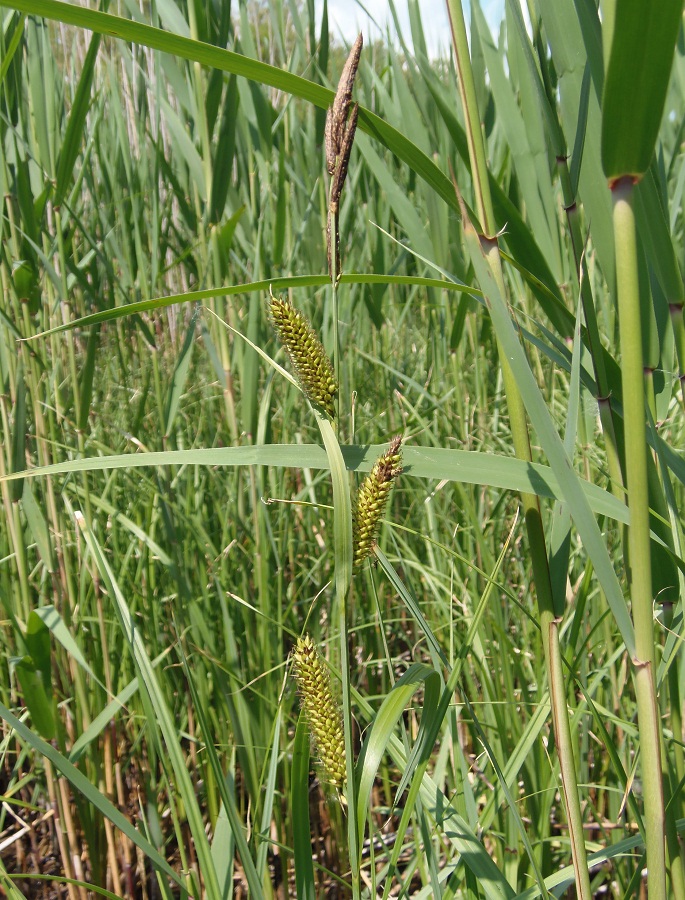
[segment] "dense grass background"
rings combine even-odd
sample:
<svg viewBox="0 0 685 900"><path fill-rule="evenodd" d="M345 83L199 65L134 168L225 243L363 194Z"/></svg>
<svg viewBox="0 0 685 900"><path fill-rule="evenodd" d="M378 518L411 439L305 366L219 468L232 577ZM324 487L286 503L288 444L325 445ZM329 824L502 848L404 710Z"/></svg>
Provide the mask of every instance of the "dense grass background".
<svg viewBox="0 0 685 900"><path fill-rule="evenodd" d="M265 316L269 282L288 292L333 349L332 306L325 276L306 286L275 279L326 274L325 91L300 100L287 72L333 87L346 56L308 3L191 3L157 0L143 8L123 2L109 12L268 63L285 75L251 80L150 48L142 30L137 45L2 8L0 191L3 198L0 321L0 476L61 463L61 470L29 479L1 479L0 570L3 732L0 878L14 897L84 896L101 888L121 897L188 896L282 896L304 896L347 896L346 816L334 791L308 774L308 744L287 659L297 636L309 630L339 677L338 628L333 614L332 485L316 419L302 395L224 323L285 364ZM416 145L375 130L369 117L357 135L340 214L343 271L364 276L340 284L341 439L349 467L368 470L383 443L402 432L406 462L380 538L380 563L354 575L348 647L357 751L384 699L400 698L376 747L390 741L372 781L361 881L365 895L489 897L560 895L573 876L530 559L515 492L528 489L542 495L587 849L594 852L593 891L628 898L644 892L639 746L626 633L609 607L625 586L624 499L608 459L596 401L610 397L622 460L623 433L610 192L600 165L601 28L593 6L578 13L570 3L531 5L533 42L523 36L512 8L496 37L472 3L472 57L511 304L541 396L579 476L597 487L587 495L604 540L591 543L570 526L568 501L533 432L536 471L514 459L495 333L482 301L451 182L475 205L453 60L428 61L417 4L410 3L412 47L378 43L364 49L354 97ZM677 347L682 338L684 54L678 44L657 150L637 201L651 443L650 470L654 565L653 590L663 736L674 818L682 818L681 631L683 432ZM595 310L601 347L575 329L581 284ZM431 725L438 731L424 761L408 755ZM616 585L594 571L606 556L618 578ZM451 703L439 708L435 694L449 677ZM124 306L179 295L176 305ZM315 870L307 875L309 812ZM97 313L104 314L58 333L47 331ZM406 769L411 793L395 792ZM57 3L45 13L70 21Z"/></svg>

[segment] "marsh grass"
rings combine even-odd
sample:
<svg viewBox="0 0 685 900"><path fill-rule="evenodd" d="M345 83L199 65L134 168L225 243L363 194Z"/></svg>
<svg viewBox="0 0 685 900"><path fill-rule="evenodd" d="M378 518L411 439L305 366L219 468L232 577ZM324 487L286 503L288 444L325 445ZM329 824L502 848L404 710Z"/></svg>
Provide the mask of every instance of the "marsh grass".
<svg viewBox="0 0 685 900"><path fill-rule="evenodd" d="M453 61L429 62L419 15L412 6L413 49L378 43L365 46L353 90L361 107L338 217L337 314L328 287L326 226L331 206L324 143L327 109L348 51L332 43L309 5L151 4L147 31L132 17L121 26L128 42L97 36L105 21L87 9L48 3L51 22L2 8L0 191L3 197L0 318L0 634L6 675L0 679L1 744L0 881L9 896L85 898L92 891L120 896L558 896L574 878L529 545L517 506L520 492L539 497L592 894L639 897L645 863L638 724L623 548L625 463L611 200L598 151L601 117L597 82L586 83L571 59L588 59L588 79L600 79L599 22L588 10L583 30L572 2L532 6L533 42L512 6L505 22L508 47L490 34L476 3L471 18L474 89L481 112L509 308L496 306L466 220L477 208ZM649 451L647 455L657 685L667 779L674 820L682 818L682 48L677 49L658 146L647 176L637 191ZM333 689L345 687L345 750L354 765L352 817L309 768L309 739L302 723L288 656L306 631L328 661ZM306 315L338 370L338 434L283 374L288 365L265 315L269 283ZM404 471L390 494L373 557L356 570L343 619L338 604L353 562L349 473L360 484L394 435L402 434ZM516 460L497 344L512 358L530 422L532 466ZM666 853L672 871L678 858L672 832ZM33 476L11 478L33 467L62 466ZM470 211L460 216L452 176Z"/></svg>

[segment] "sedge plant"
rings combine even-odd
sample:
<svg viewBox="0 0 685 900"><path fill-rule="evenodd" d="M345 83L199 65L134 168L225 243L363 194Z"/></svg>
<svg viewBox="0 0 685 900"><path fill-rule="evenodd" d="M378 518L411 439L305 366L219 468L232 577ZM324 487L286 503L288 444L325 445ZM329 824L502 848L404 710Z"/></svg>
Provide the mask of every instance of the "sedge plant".
<svg viewBox="0 0 685 900"><path fill-rule="evenodd" d="M0 638L8 667L0 686L3 732L2 881L33 897L29 855L21 856L21 816L58 852L39 865L75 899L87 892L274 896L278 890L310 897L351 883L356 896L514 897L601 890L622 899L640 891L645 844L650 895L681 897L677 828L682 815L681 644L682 474L679 375L683 368L681 85L670 74L680 13L668 3L652 30L646 4L602 4L528 3L529 30L511 4L498 42L473 3L470 64L455 4L456 61L430 59L419 12L410 14L411 43L359 45L349 59L306 5L220 5L150 4L137 18L48 0L15 0L2 16L0 182L3 188L0 343L0 485L6 516L0 527ZM340 642L312 683L329 681L343 722L344 768L336 728L337 780L344 770L350 870L330 851L329 810L310 801L308 740L284 663L307 618L313 647ZM284 316L306 306L317 343L333 349L313 415L303 414L302 395L262 363L270 333L262 301L270 286ZM356 510L349 483L351 469L376 479L372 506L392 527ZM386 436L412 434L412 441L376 447L379 425ZM470 68L474 82L458 110L453 98ZM293 357L287 364L301 388L310 376ZM515 514L519 495L530 539L522 539ZM206 302L231 328L192 310ZM637 164L619 153L638 144L646 151ZM343 71L338 94L327 88L329 71ZM336 596L329 610L323 586L333 579ZM320 267L325 230L330 263ZM583 843L595 853L583 868ZM325 522L333 498L333 535Z"/></svg>

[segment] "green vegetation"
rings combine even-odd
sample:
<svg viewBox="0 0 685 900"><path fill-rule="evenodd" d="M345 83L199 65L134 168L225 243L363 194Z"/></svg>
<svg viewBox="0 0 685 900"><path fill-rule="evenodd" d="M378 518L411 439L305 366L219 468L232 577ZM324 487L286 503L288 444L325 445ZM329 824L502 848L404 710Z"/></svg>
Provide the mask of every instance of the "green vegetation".
<svg viewBox="0 0 685 900"><path fill-rule="evenodd" d="M417 5L410 0L411 46L365 45L356 68L308 3L120 3L104 12L52 0L16 0L0 10L0 279L0 492L0 640L6 665L0 678L0 883L9 897L341 897L532 898L542 896L685 898L682 698L683 496L683 231L685 68L681 4L632 0L595 5L563 0L529 2L530 30L513 2L497 38L472 2L469 41L458 0L448 0L454 47L449 61L429 61Z"/></svg>

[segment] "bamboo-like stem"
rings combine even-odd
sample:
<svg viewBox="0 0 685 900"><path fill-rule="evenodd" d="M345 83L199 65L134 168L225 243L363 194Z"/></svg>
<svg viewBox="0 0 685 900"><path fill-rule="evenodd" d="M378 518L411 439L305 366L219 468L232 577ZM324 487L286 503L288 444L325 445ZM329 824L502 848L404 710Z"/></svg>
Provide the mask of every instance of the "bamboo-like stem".
<svg viewBox="0 0 685 900"><path fill-rule="evenodd" d="M661 900L666 897L665 822L659 712L656 694L648 483L648 465L641 319L639 297L635 216L632 204L634 187L632 178L627 177L618 180L612 187L621 358L622 386L626 440L625 457L630 523L628 530L628 577L635 630L634 680L636 693L643 787L645 836L648 870L648 889L650 900Z"/></svg>
<svg viewBox="0 0 685 900"><path fill-rule="evenodd" d="M560 766L562 786L566 809L577 890L580 900L591 900L592 895L583 832L582 817L566 696L559 640L559 623L555 612L541 510L537 496L522 492L521 499L529 544L550 694L552 719ZM446 0L458 69L458 81L466 124L466 130L477 211L481 224L482 244L502 296L506 296L499 249L495 238L496 226L489 185L485 152L462 7L458 0ZM499 350L506 397L515 452L520 459L532 461L527 419L522 397L505 354Z"/></svg>
<svg viewBox="0 0 685 900"><path fill-rule="evenodd" d="M599 331L589 279L582 277L582 243L577 205L571 191L571 181L565 152L557 147L557 160L574 255L581 299L583 304L588 341L597 384L599 413L605 440L607 459L612 493L623 502L625 496L619 451L616 438L610 392L599 335ZM670 804L671 793L670 780L664 772L665 801L669 800L666 813L666 829L672 897L676 900L685 900L685 861L681 852L676 827L676 807ZM682 726L680 715L680 693L675 666L670 666L668 679L672 729L677 738L673 748L676 771L676 784L682 779L685 769L681 744ZM682 372L683 346L682 304L676 303L670 308L680 368ZM650 408L655 419L653 384L653 379L644 373L648 385ZM662 758L666 758L662 737ZM622 538L627 542L625 529Z"/></svg>

